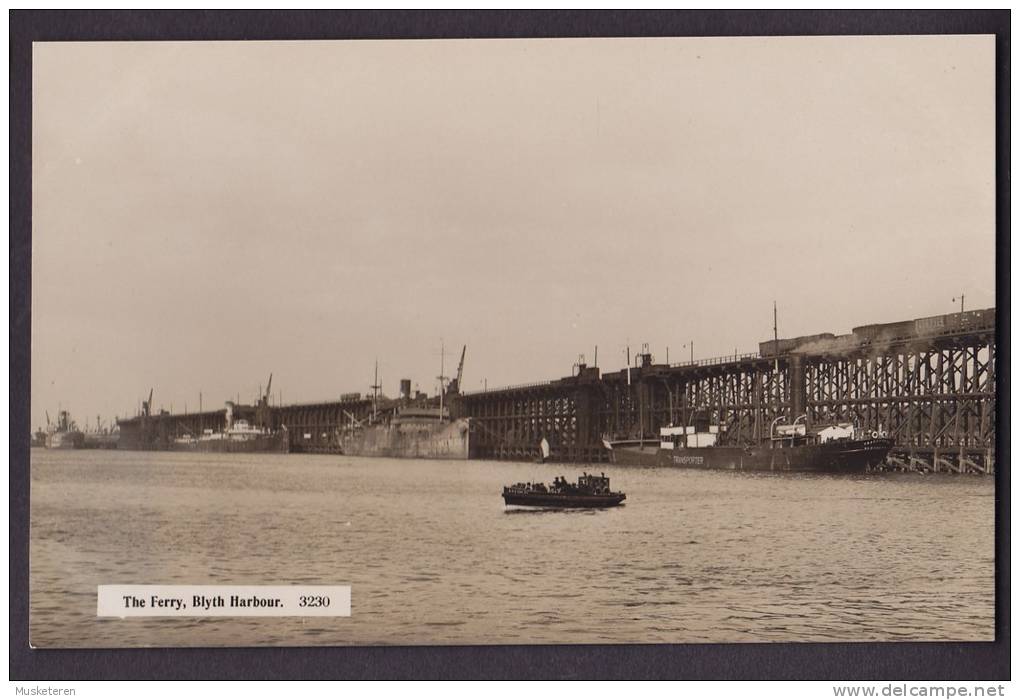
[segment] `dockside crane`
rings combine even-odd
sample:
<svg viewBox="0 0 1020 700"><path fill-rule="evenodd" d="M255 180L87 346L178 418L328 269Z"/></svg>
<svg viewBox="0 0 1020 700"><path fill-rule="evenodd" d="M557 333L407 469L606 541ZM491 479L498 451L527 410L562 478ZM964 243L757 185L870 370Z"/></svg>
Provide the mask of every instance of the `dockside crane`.
<svg viewBox="0 0 1020 700"><path fill-rule="evenodd" d="M441 340L441 349L440 353L441 359L441 369L440 374L437 378L439 383L439 413L441 417L443 415L444 399L445 391L447 387L445 373L445 343Z"/></svg>
<svg viewBox="0 0 1020 700"><path fill-rule="evenodd" d="M256 409L255 421L257 426L264 429L269 429L272 423L271 414L269 406L269 399L271 395L271 387L273 376L271 372L264 393L260 385L259 389L260 393Z"/></svg>
<svg viewBox="0 0 1020 700"><path fill-rule="evenodd" d="M449 393L459 393L460 388L462 385L464 363L466 351L466 345L463 345L462 352L459 363L456 376L449 386Z"/></svg>

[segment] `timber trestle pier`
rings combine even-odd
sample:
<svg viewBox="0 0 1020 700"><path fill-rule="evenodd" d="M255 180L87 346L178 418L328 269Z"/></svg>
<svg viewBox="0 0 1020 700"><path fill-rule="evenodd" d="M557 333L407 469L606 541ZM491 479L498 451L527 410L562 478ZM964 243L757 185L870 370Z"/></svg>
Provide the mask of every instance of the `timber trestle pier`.
<svg viewBox="0 0 1020 700"><path fill-rule="evenodd" d="M537 443L546 436L554 460L596 462L608 459L601 443L604 436L643 438L656 443L661 426L687 423L695 410L710 413L711 422L725 427L721 444L752 446L768 435L772 420L804 417L811 423L851 422L868 433L889 435L895 444L885 467L900 470L967 473L993 473L995 464L995 309L860 327L841 337L830 334L761 343L759 352L676 364L656 364L649 352L638 353L634 367L605 374L579 363L573 376L556 381L467 394L460 398L463 414L473 418L473 449L479 457L491 459L529 459L538 455Z"/></svg>
<svg viewBox="0 0 1020 700"><path fill-rule="evenodd" d="M860 429L893 438L895 446L885 465L890 469L933 472L994 473L995 462L996 410L996 337L995 308L857 328L845 335L824 334L761 343L756 353L670 364L657 364L649 352L638 353L631 367L604 373L581 362L567 378L475 392L456 392L445 397L452 418L470 418L470 457L493 460L534 460L541 455L540 442L548 442L551 461L597 463L609 460L603 438L642 438L657 442L660 427L687 423L696 412L707 412L721 428L720 444L751 445L768 436L773 420L802 418L809 423L853 422ZM347 425L372 420L381 412L398 410L399 401L349 395L338 401L279 406L234 406L234 412L270 429L288 428L291 452L339 452L336 434ZM158 421L158 432L168 437L222 425L223 411L198 414L162 415L130 419Z"/></svg>

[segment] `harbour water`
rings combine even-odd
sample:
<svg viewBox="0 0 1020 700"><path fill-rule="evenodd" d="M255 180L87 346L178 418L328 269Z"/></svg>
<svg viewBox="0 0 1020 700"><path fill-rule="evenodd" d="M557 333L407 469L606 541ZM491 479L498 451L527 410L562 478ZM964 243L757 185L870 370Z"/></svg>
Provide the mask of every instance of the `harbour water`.
<svg viewBox="0 0 1020 700"><path fill-rule="evenodd" d="M622 467L607 468L614 490L627 491L626 506L598 511L506 511L499 493L503 484L577 476L582 466L458 461L395 460L314 455L211 454L33 450L32 458L30 638L36 647L601 643L937 640L991 640L994 636L994 484L991 478L886 474L851 476L753 474ZM96 618L96 591L99 584L304 584L351 584L351 618Z"/></svg>

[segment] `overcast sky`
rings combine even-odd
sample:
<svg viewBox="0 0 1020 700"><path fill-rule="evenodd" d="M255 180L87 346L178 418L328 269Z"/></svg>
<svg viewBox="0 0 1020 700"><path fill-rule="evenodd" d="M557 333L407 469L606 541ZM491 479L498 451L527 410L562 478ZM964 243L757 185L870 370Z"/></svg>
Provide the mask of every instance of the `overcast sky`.
<svg viewBox="0 0 1020 700"><path fill-rule="evenodd" d="M36 44L33 59L33 427L62 405L81 422L133 413L151 386L157 408L214 408L231 396L251 401L271 371L285 403L334 398L343 392L368 391L376 357L388 395L405 376L432 393L445 341L447 374L466 343L465 389L568 376L580 352L591 362L595 344L605 372L625 366L625 347L648 342L658 361L687 359L692 338L699 358L753 350L772 334L772 299L778 300L780 336L849 331L852 326L952 312L962 291L969 309L994 306L994 38L929 37Z"/></svg>

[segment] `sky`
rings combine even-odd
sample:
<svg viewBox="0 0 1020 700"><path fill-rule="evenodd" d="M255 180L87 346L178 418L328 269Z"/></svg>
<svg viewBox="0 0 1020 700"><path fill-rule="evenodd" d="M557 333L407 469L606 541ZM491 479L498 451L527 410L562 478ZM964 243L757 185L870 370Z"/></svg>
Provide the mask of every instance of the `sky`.
<svg viewBox="0 0 1020 700"><path fill-rule="evenodd" d="M918 37L839 37L266 42L36 43L33 55L32 425L64 407L82 424L134 414L152 387L155 407L181 412L217 408L230 398L252 401L273 372L273 399L298 404L370 389L376 360L385 394L395 395L401 377L432 394L442 361L449 376L466 344L465 390L567 377L580 354L613 372L646 342L658 362L698 359L754 350L772 335L772 302L778 303L780 337L848 331L854 326L954 312L965 293L967 309L995 305L994 37L987 36Z"/></svg>

